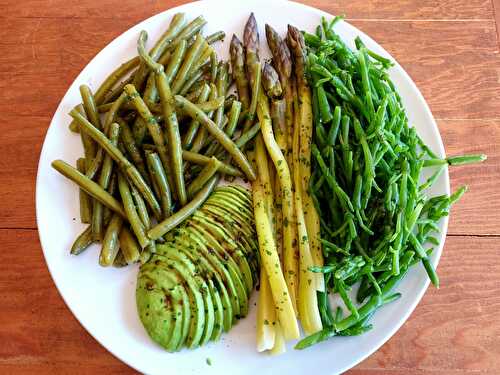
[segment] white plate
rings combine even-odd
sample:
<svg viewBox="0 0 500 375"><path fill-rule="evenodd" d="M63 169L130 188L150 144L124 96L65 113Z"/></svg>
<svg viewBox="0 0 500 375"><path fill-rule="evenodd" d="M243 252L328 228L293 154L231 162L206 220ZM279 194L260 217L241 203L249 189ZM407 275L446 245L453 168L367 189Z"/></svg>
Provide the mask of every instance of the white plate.
<svg viewBox="0 0 500 375"><path fill-rule="evenodd" d="M318 375L342 372L358 363L376 350L398 330L419 302L429 283L425 272L421 266L415 266L397 289L404 294L400 300L380 309L373 319L374 329L360 337L336 338L304 351L293 350L291 343L286 354L275 358L255 351L255 309L228 334L224 335L221 341L193 351L184 350L175 354L167 353L149 339L140 322L135 308L135 285L137 266L121 269L104 269L97 266L98 248L94 247L77 257L69 256L69 249L74 239L85 227L79 222L78 191L75 185L50 168L51 160L62 159L74 165L76 160L82 153L79 136L70 133L67 128L70 118L67 114L73 106L80 102L78 86L85 83L95 89L110 71L136 53L136 40L141 29L147 30L153 42L165 28L175 12L185 12L190 19L202 14L208 22L204 33L224 30L228 36L223 45L217 45L222 57L227 57L230 37L234 32L241 37L244 23L252 10L259 24L262 48L266 53L264 24L269 23L282 34L289 23L312 32L322 16L332 17L320 10L284 0L270 0L250 2L229 0L224 1L204 1L188 4L163 12L140 23L117 38L102 50L85 68L73 83L60 103L48 130L40 158L36 192L37 220L41 243L49 270L60 293L71 311L90 334L114 355L137 370L150 374L190 374L194 373L213 374L303 374L307 371ZM436 124L424 99L414 83L397 63L390 73L407 109L409 119L427 144L440 156L444 156L444 149ZM336 26L336 30L352 47L355 36L360 35L369 48L385 56L389 56L385 50L363 33L347 23L343 22ZM431 194L449 194L449 178L445 171ZM442 245L445 238L447 219L440 223ZM442 250L442 246L433 254L433 262L436 266ZM206 362L207 358L211 359L211 367Z"/></svg>

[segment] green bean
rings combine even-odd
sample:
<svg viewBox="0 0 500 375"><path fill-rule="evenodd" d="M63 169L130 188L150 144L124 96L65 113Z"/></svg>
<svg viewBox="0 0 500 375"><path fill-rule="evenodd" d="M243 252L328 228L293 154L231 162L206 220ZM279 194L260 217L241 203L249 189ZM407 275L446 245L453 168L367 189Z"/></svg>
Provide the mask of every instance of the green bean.
<svg viewBox="0 0 500 375"><path fill-rule="evenodd" d="M320 112L322 123L326 123L330 122L333 118L326 94L323 85L319 85L316 89L317 95L317 100Z"/></svg>
<svg viewBox="0 0 500 375"><path fill-rule="evenodd" d="M189 92L189 90L197 84L205 82L204 81L205 70L201 69L197 71L185 82L185 83L179 93L179 94L184 96L185 95Z"/></svg>
<svg viewBox="0 0 500 375"><path fill-rule="evenodd" d="M329 131L328 130L327 141L328 145L332 146L333 147L335 145L340 126L341 120L341 107L337 106L336 105L334 112L334 114L332 118L332 122Z"/></svg>
<svg viewBox="0 0 500 375"><path fill-rule="evenodd" d="M193 119L192 119L188 129L185 133L182 141L182 145L184 149L190 149L192 145L198 130L199 126L199 122ZM208 100L208 97L210 93L210 86L205 83L199 96L197 100L199 104L203 103Z"/></svg>
<svg viewBox="0 0 500 375"><path fill-rule="evenodd" d="M451 157L449 157L445 160L449 163L448 164L452 166L469 164L472 163L476 163L485 161L488 157L484 154L478 154L476 155L466 155ZM425 161L424 164L425 166Z"/></svg>
<svg viewBox="0 0 500 375"><path fill-rule="evenodd" d="M93 238L97 241L102 240L103 232L103 205L98 200L94 200L93 204L92 215L92 228ZM113 160L109 154L106 154L102 167L98 182L101 187L105 190L108 188L110 181L113 169ZM118 124L114 123L110 125L110 137L109 141L112 145L116 147L118 143L118 139L120 132L120 128Z"/></svg>
<svg viewBox="0 0 500 375"><path fill-rule="evenodd" d="M96 156L97 150L97 146L90 136L85 133L80 132L81 140L84 152L84 156L87 162L87 169L89 169L90 165ZM75 106L75 110L79 112L84 118L87 118L84 108L82 104ZM75 122L77 125L79 123ZM79 125L78 128L79 130Z"/></svg>
<svg viewBox="0 0 500 375"><path fill-rule="evenodd" d="M212 83L215 83L216 81L217 74L218 70L218 66L217 55L214 49L210 55L210 78Z"/></svg>
<svg viewBox="0 0 500 375"><path fill-rule="evenodd" d="M115 171L112 175L107 191L112 197L113 195L114 197L117 186L117 172ZM108 225L113 213L108 207L104 207L103 215L103 219L104 227Z"/></svg>
<svg viewBox="0 0 500 375"><path fill-rule="evenodd" d="M159 124L146 105L133 85L125 85L125 90L130 97L140 115L146 123L149 132L154 142L167 175L168 180L169 178L169 184L173 183L172 177L170 171L170 161L168 157L165 142L165 138Z"/></svg>
<svg viewBox="0 0 500 375"><path fill-rule="evenodd" d="M191 46L186 55L183 62L172 83L172 93L177 94L181 89L185 82L188 77L188 73L196 59L200 57L200 56L203 51L203 47L206 42L202 35L198 34L193 45Z"/></svg>
<svg viewBox="0 0 500 375"><path fill-rule="evenodd" d="M92 234L91 226L88 226L76 239L71 248L70 253L73 255L78 255L87 249L90 245L94 243L94 240Z"/></svg>
<svg viewBox="0 0 500 375"><path fill-rule="evenodd" d="M176 195L181 205L185 205L187 202L187 197L184 180L184 176L182 154L182 146L178 123L175 110L173 97L165 75L163 72L158 72L156 78L157 85L160 95L161 101L163 108L163 112L167 125L167 132L170 154L170 158L175 186Z"/></svg>
<svg viewBox="0 0 500 375"><path fill-rule="evenodd" d="M224 39L226 35L224 31L218 31L210 35L206 38L207 43L212 44L216 42Z"/></svg>
<svg viewBox="0 0 500 375"><path fill-rule="evenodd" d="M174 51L170 60L165 70L165 76L166 74L168 84L170 84L177 73L185 56L187 49L187 42L183 39L177 46Z"/></svg>
<svg viewBox="0 0 500 375"><path fill-rule="evenodd" d="M184 160L189 161L189 162L203 166L207 165L211 160L211 158L204 155L199 154L184 150L182 155ZM228 175L240 177L244 175L237 169L230 165L221 162L219 169L219 172Z"/></svg>
<svg viewBox="0 0 500 375"><path fill-rule="evenodd" d="M194 19L183 29L179 35L175 38L170 47L171 48L175 47L181 40L185 40L187 41L200 32L200 31L206 23L206 21L202 16L198 16L198 17Z"/></svg>
<svg viewBox="0 0 500 375"><path fill-rule="evenodd" d="M92 200L88 194L82 189L80 189L79 192L80 214L81 222L87 224L91 222L92 212ZM85 174L86 168L86 162L85 158L79 158L77 161L77 169L80 173Z"/></svg>
<svg viewBox="0 0 500 375"><path fill-rule="evenodd" d="M239 138L235 141L235 145L239 148L241 149L259 133L260 129L260 123L256 122L258 123L255 124L249 129L241 134Z"/></svg>
<svg viewBox="0 0 500 375"><path fill-rule="evenodd" d="M104 134L108 135L109 128L113 122L115 122L119 111L123 104L127 101L128 97L126 93L122 91L122 93L117 100L113 102L109 110L106 115L104 125Z"/></svg>
<svg viewBox="0 0 500 375"><path fill-rule="evenodd" d="M188 101L183 97L176 95L175 100L179 107L186 111L186 113L194 119L200 122L207 130L226 150L234 159L249 180L253 181L255 178L255 173L252 167L244 155L224 132L220 129L217 126L209 117L194 104Z"/></svg>
<svg viewBox="0 0 500 375"><path fill-rule="evenodd" d="M106 112L108 111L106 111L101 110L107 105L115 101L121 94L125 85L130 83L134 80L132 79L135 72L135 71L131 73L131 76L121 82L111 90L108 93L101 101L104 104L98 104L97 108L99 113Z"/></svg>
<svg viewBox="0 0 500 375"><path fill-rule="evenodd" d="M97 128L102 130L102 126L96 104L92 93L90 88L86 85L80 85L80 91L82 98L83 102L83 106L85 110L86 115L90 123L91 123Z"/></svg>
<svg viewBox="0 0 500 375"><path fill-rule="evenodd" d="M185 23L185 17L183 13L179 13L174 16L170 25L166 32L161 36L153 48L151 49L150 54L153 61L157 61L165 51L170 47L176 46L182 40L188 38L193 27L193 22L184 27ZM135 75L132 84L138 88L142 88L143 83L147 76L148 72L146 65L142 63Z"/></svg>
<svg viewBox="0 0 500 375"><path fill-rule="evenodd" d="M163 218L169 217L172 213L172 202L170 188L164 171L162 166L161 161L157 153L147 152L146 157L149 169L151 171L154 180L159 190L161 199L160 201L162 206Z"/></svg>
<svg viewBox="0 0 500 375"><path fill-rule="evenodd" d="M112 90L118 80L122 78L139 65L140 61L139 57L136 56L122 64L107 77L96 91L94 97L95 101L97 105L104 104L106 103L105 99L109 94Z"/></svg>
<svg viewBox="0 0 500 375"><path fill-rule="evenodd" d="M121 65L116 69L105 79L96 92L94 98L97 105L104 104L104 98L120 78L121 78L127 74L133 69L139 65L140 60L137 56L127 61ZM70 129L77 130L77 123L73 120L70 124ZM77 107L73 108L76 109Z"/></svg>
<svg viewBox="0 0 500 375"><path fill-rule="evenodd" d="M357 308L356 308L347 294L344 282L340 279L341 280L336 280L336 287L338 292L345 304L351 312L351 313L354 317L359 318L359 313Z"/></svg>
<svg viewBox="0 0 500 375"><path fill-rule="evenodd" d="M140 217L141 221L146 229L148 229L151 227L151 223L147 207L141 195L135 187L134 185L129 185L130 191L134 201L139 218Z"/></svg>
<svg viewBox="0 0 500 375"><path fill-rule="evenodd" d="M212 156L210 161L203 169L199 174L190 184L187 190L187 193L190 198L193 198L194 195L203 188L208 181L218 172L220 168L222 163L216 158Z"/></svg>
<svg viewBox="0 0 500 375"><path fill-rule="evenodd" d="M122 227L122 228L119 234L119 242L121 251L127 264L132 264L138 261L140 256L141 249L137 242L135 238L127 227Z"/></svg>
<svg viewBox="0 0 500 375"><path fill-rule="evenodd" d="M111 143L110 143L108 138L97 129L76 111L72 110L69 114L78 121L81 130L87 132L111 157L128 176L144 197L148 203L148 204L156 216L161 217L161 210L151 189L146 183L139 172L137 170L125 157L119 149Z"/></svg>
<svg viewBox="0 0 500 375"><path fill-rule="evenodd" d="M128 123L126 123L122 118L117 118L117 121L120 126L121 131L120 133L123 144L128 154L132 160L134 164L146 182L149 180L144 161L140 150L137 145L132 132Z"/></svg>
<svg viewBox="0 0 500 375"><path fill-rule="evenodd" d="M218 180L218 177L213 177L194 197L189 203L171 216L164 220L148 231L148 237L153 240L156 240L177 226L196 211L205 201L211 193L217 184Z"/></svg>
<svg viewBox="0 0 500 375"><path fill-rule="evenodd" d="M126 215L120 202L119 202L111 195L103 189L96 183L88 178L77 170L62 160L56 160L51 163L53 168L66 177L70 179L86 191L89 195L98 200L107 207L119 214L125 219Z"/></svg>
<svg viewBox="0 0 500 375"><path fill-rule="evenodd" d="M119 236L123 223L123 219L120 215L114 214L109 224L105 234L99 258L99 264L104 267L111 266L113 263L117 255L120 248Z"/></svg>
<svg viewBox="0 0 500 375"><path fill-rule="evenodd" d="M136 237L142 249L144 248L149 244L149 240L146 234L146 230L137 212L130 190L128 183L125 177L120 173L118 176L118 186L119 190L123 203L127 218Z"/></svg>

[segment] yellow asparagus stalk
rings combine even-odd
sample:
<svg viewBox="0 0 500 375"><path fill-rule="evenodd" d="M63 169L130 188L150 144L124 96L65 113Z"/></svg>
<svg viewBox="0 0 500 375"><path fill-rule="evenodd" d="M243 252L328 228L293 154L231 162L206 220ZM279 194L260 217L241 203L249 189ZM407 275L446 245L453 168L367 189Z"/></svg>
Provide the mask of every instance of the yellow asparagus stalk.
<svg viewBox="0 0 500 375"><path fill-rule="evenodd" d="M273 297L271 291L268 278L263 267L260 269L260 289L258 298L257 323L256 321L257 329L257 351L260 352L271 349L275 346L276 324L276 314Z"/></svg>
<svg viewBox="0 0 500 375"><path fill-rule="evenodd" d="M263 93L259 97L257 112L261 128L262 137L266 146L268 152L274 164L280 184L282 217L283 219L283 260L285 273L285 277L292 302L295 311L297 311L298 271L298 256L294 241L296 242L294 227L292 224L294 221L293 215L294 211L292 188L292 184L289 167L281 150L274 137L267 99Z"/></svg>
<svg viewBox="0 0 500 375"><path fill-rule="evenodd" d="M286 352L286 345L282 330L280 325L279 322L276 322L275 332L275 336L274 345L270 352L271 355L277 355L282 354Z"/></svg>
<svg viewBox="0 0 500 375"><path fill-rule="evenodd" d="M282 270L268 215L265 206L265 196L263 186L259 178L252 183L254 214L262 266L264 267L268 276L270 286L277 314L285 339L296 339L300 335L295 313Z"/></svg>
<svg viewBox="0 0 500 375"><path fill-rule="evenodd" d="M306 334L309 335L322 329L322 324L317 302L316 284L314 275L308 268L314 265L310 249L308 234L303 210L301 174L300 163L300 144L302 141L300 138L301 129L302 125L301 121L300 106L297 99L295 101L295 121L293 139L293 155L295 211L296 215L299 249L299 280L298 303L299 317L303 328Z"/></svg>

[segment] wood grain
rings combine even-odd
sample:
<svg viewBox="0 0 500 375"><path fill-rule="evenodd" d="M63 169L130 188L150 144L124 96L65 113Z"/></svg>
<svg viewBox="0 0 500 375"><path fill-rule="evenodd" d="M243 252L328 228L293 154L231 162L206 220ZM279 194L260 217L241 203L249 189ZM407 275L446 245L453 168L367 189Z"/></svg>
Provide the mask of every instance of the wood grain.
<svg viewBox="0 0 500 375"><path fill-rule="evenodd" d="M346 14L348 18L387 19L471 19L476 20L491 19L493 14L492 4L490 0L401 0L397 1L377 0L354 1L350 0L320 0L310 1L300 0L298 1L321 9L333 14ZM0 7L4 10L1 17L43 18L125 18L134 19L138 21L162 11L187 2L183 0L155 1L156 0L134 1L109 0L105 1L84 0L68 2L64 0L52 0L44 2L44 6L40 6L40 0L0 0Z"/></svg>
<svg viewBox="0 0 500 375"><path fill-rule="evenodd" d="M419 1L407 0L392 1L380 0L359 1L345 0L332 1L328 0L315 0L314 6L334 15L343 14L350 20L357 19L392 20L396 19L417 20L423 19L442 20L479 20L484 19L491 20L493 12L491 1L487 0L458 1L452 0L423 0ZM306 4L311 3L307 1L298 1Z"/></svg>
<svg viewBox="0 0 500 375"><path fill-rule="evenodd" d="M483 373L493 373L500 367L500 321L497 317L500 306L500 265L497 252L500 245L500 237L483 238L466 236L449 236L438 270L442 285L439 291L431 287L405 325L378 351L357 367L353 374L370 373L413 373L417 374L462 373L479 370ZM64 304L51 280L44 262L35 230L0 230L0 241L3 252L3 261L0 267L0 294L2 298L0 336L0 373L4 374L50 374L59 373L85 374L94 373L129 374L136 373L122 364L97 343L78 323ZM22 263L18 254L22 249Z"/></svg>
<svg viewBox="0 0 500 375"><path fill-rule="evenodd" d="M451 170L452 189L467 183L470 190L452 210L447 241L438 271L442 282L441 290L430 289L408 321L387 344L349 373L356 374L498 374L500 366L500 323L497 312L500 307L500 263L497 258L500 247L500 94L500 0L309 0L301 1L334 14L346 14L349 21L375 39L395 57L414 79L434 113L448 154L485 152L489 159L482 165L458 167ZM131 374L135 372L108 353L78 323L62 301L47 271L37 237L34 204L36 169L44 136L56 107L72 81L91 58L113 39L136 23L163 10L187 2L183 0L78 0L0 0L0 121L2 132L0 140L0 240L2 247L0 266L0 374L86 374L90 373Z"/></svg>
<svg viewBox="0 0 500 375"><path fill-rule="evenodd" d="M471 119L500 118L500 98L499 59L496 29L493 21L468 23L445 21L405 21L379 22L354 20L353 24L372 37L391 53L413 78L427 100L436 118ZM110 41L135 23L127 19L61 19L56 22L51 19L40 19L36 22L24 19L7 20L10 26L0 33L0 48L9 50L15 46L17 53L5 53L0 56L0 92L4 92L4 98L0 103L0 112L12 113L20 116L33 115L41 116L53 113L61 97L71 82L92 57ZM8 32L12 27L28 31L21 33ZM100 24L98 30L93 26L96 22ZM12 67L20 68L12 73Z"/></svg>
<svg viewBox="0 0 500 375"><path fill-rule="evenodd" d="M452 189L465 184L469 186L469 191L453 209L449 229L449 234L500 235L500 191L495 184L500 178L500 120L439 120L438 123L448 155L463 153L486 153L489 159L480 165L457 167L451 169ZM0 121L3 125L3 140L0 144L0 180L6 182L0 192L0 199L3 203L0 207L1 228L35 228L34 193L34 183L41 144L51 117L37 116L26 116L19 121L16 117L0 113ZM19 155L23 155L22 165L18 164ZM22 138L25 142L18 142Z"/></svg>

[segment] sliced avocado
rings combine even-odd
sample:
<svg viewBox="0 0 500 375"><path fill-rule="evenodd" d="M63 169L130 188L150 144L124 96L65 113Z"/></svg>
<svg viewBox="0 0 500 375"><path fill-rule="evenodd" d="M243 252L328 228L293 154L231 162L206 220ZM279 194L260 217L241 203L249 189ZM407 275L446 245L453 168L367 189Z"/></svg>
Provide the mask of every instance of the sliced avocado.
<svg viewBox="0 0 500 375"><path fill-rule="evenodd" d="M200 210L193 215L193 220L199 219L204 221L204 225L208 232L212 235L214 244L212 246L219 246L221 254L224 258L229 257L228 261L232 261L237 268L242 279L245 283L246 289L246 294L249 294L253 288L253 284L251 271L245 257L237 244L233 239L232 235L225 229L219 221L216 221L214 217L209 214L205 214Z"/></svg>
<svg viewBox="0 0 500 375"><path fill-rule="evenodd" d="M214 309L214 324L211 339L213 341L217 341L220 337L222 333L223 329L224 319L224 315L223 307L220 295L216 288L212 279L208 279L208 285L212 298Z"/></svg>
<svg viewBox="0 0 500 375"><path fill-rule="evenodd" d="M202 254L206 257L220 275L222 281L228 292L230 299L232 310L232 318L231 323L236 320L236 317L239 317L241 312L238 293L231 276L217 255L216 251L206 246L205 239L199 227L198 227L190 220L188 224L188 228L192 236L192 239L196 241Z"/></svg>
<svg viewBox="0 0 500 375"><path fill-rule="evenodd" d="M229 192L220 191L217 195L213 197L213 200L223 201L226 202L230 202L233 206L235 205L237 207L243 211L240 211L249 217L253 217L253 211L250 205L239 197Z"/></svg>
<svg viewBox="0 0 500 375"><path fill-rule="evenodd" d="M214 199L207 204L219 207L225 210L228 214L232 216L243 225L244 224L249 225L252 230L252 224L254 221L253 213L250 215L246 213L237 205L232 202L229 202L225 199Z"/></svg>
<svg viewBox="0 0 500 375"><path fill-rule="evenodd" d="M180 278L178 274L172 273L170 269L164 267L158 259L155 255L151 256L150 261L143 266L143 268L147 265L152 268L154 264L154 269L160 269L164 272L168 272L176 284L177 285L181 285L184 291L182 294L182 300L180 306L182 313L182 318L180 339L176 342L176 349L180 350L185 340L188 333L191 322L192 313L191 312L191 301L189 296L189 292L186 290L186 286L182 283Z"/></svg>
<svg viewBox="0 0 500 375"><path fill-rule="evenodd" d="M141 267L138 278L136 292L136 303L140 319L144 326L149 336L156 342L168 351L173 352L177 350L181 335L183 316L183 312L181 308L182 301L187 298L187 293L182 285L177 284L175 280L170 274L163 269L157 267L150 263Z"/></svg>
<svg viewBox="0 0 500 375"><path fill-rule="evenodd" d="M227 185L220 188L221 191L229 192L238 196L243 200L249 204L249 206L252 206L252 197L251 192L250 190L239 185Z"/></svg>
<svg viewBox="0 0 500 375"><path fill-rule="evenodd" d="M204 279L199 275L197 268L193 262L176 246L171 248L167 252L167 256L173 260L182 264L193 277L204 301L204 317L205 319L203 332L199 341L199 345L201 346L207 343L211 339L214 323L214 308L212 300L212 296L208 286Z"/></svg>
<svg viewBox="0 0 500 375"><path fill-rule="evenodd" d="M194 348L199 345L205 326L205 305L200 291L194 276L184 264L174 257L172 253L176 251L172 249L171 244L168 244L164 255L158 255L153 257L152 261L159 267L163 267L171 272L179 275L179 282L183 284L188 293L190 301L191 313L191 320L189 328L189 333L184 345L190 348Z"/></svg>
<svg viewBox="0 0 500 375"><path fill-rule="evenodd" d="M224 317L223 324L224 331L228 332L232 325L233 313L230 294L220 274L212 264L205 256L206 250L203 252L197 236L187 225L186 228L180 229L175 241L178 244L185 244L185 247L178 246L193 262L195 265L200 266L205 273L203 277L207 280L213 280L214 285L220 297L223 308L223 313Z"/></svg>
<svg viewBox="0 0 500 375"><path fill-rule="evenodd" d="M210 214L212 216L224 217L224 219L229 221L224 227L231 235L231 236L240 246L244 253L244 258L249 264L252 270L252 276L254 285L256 284L259 277L259 259L258 246L254 238L256 235L255 230L251 226L253 223L253 218L250 220L241 218L239 212L232 212L226 207L222 206L217 202L211 202L205 204L200 211L206 214Z"/></svg>
<svg viewBox="0 0 500 375"><path fill-rule="evenodd" d="M193 221L191 225L199 230L206 242L207 247L217 258L225 268L227 270L235 288L237 295L237 307L233 305L234 316L237 320L246 315L248 299L245 285L243 281L243 278L238 267L230 255L226 253L220 245L205 227L203 222L197 220L193 217Z"/></svg>
<svg viewBox="0 0 500 375"><path fill-rule="evenodd" d="M248 219L237 217L224 208L219 206L215 204L210 203L210 204L205 205L201 211L205 213L209 213L216 216L221 220L223 220L226 225L237 225L239 230L240 235L250 236L255 235L255 231L251 227Z"/></svg>
<svg viewBox="0 0 500 375"><path fill-rule="evenodd" d="M178 285L182 285L182 298L178 307L182 312L182 320L180 326L180 331L179 335L175 334L172 338L171 346L175 346L176 350L180 350L184 343L183 339L187 330L188 332L193 316L192 300L189 289L181 275L176 272L172 272L172 269L161 262L161 258L153 256L150 259L150 263L154 265L156 270L161 270L166 273L168 273L170 278Z"/></svg>

